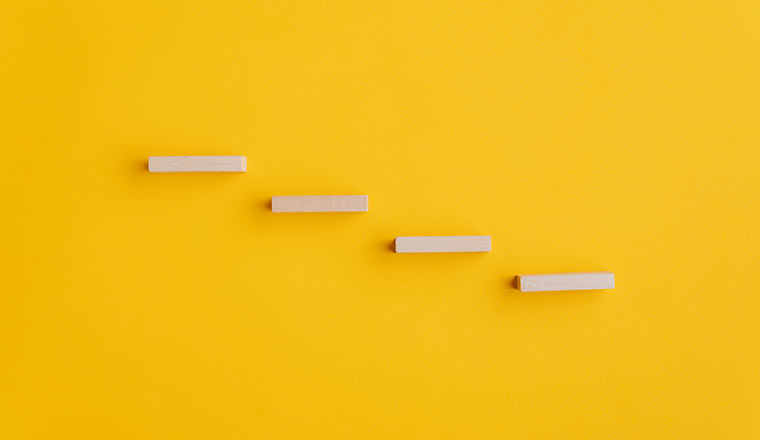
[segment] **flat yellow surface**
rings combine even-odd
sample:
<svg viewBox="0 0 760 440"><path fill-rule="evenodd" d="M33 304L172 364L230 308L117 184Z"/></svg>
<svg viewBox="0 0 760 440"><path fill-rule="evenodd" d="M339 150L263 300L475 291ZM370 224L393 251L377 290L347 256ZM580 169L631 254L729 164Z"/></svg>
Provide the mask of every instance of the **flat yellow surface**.
<svg viewBox="0 0 760 440"><path fill-rule="evenodd" d="M760 3L753 1L521 1L506 2L126 1L7 1L0 14L0 147L2 151L2 271L0 292L0 439L760 439ZM608 291L522 294L511 285L517 273L613 270L618 288ZM247 154L247 174L148 174L148 155ZM271 195L369 194L370 212L349 214L271 214L268 205ZM390 250L395 235L493 235L493 253L398 255Z"/></svg>

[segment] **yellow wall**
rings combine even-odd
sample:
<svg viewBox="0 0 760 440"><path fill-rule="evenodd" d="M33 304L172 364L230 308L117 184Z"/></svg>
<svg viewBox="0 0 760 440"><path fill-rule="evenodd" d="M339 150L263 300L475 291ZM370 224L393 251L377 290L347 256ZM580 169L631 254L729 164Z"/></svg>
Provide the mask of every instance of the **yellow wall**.
<svg viewBox="0 0 760 440"><path fill-rule="evenodd" d="M760 257L760 3L749 1L531 1L497 2L123 1L8 1L0 14L0 147L2 151L2 267L0 303L0 437L10 439L232 439L249 438L508 439L755 439L760 438L760 301L758 265ZM613 270L618 287L612 291L521 294L510 285L516 273ZM398 255L389 250L394 235L491 234L494 251L488 254ZM370 194L370 213L275 215L266 207L270 196L291 194ZM146 173L148 155L247 154L250 171L234 175Z"/></svg>

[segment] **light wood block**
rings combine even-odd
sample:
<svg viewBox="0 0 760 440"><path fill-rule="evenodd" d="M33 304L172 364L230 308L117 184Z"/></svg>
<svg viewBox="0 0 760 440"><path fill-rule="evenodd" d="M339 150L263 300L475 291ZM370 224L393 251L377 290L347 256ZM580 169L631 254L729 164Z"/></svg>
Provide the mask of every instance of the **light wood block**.
<svg viewBox="0 0 760 440"><path fill-rule="evenodd" d="M546 274L517 275L517 281L518 289L523 292L557 291L611 289L615 287L614 274L609 272L587 272L583 273L568 273Z"/></svg>
<svg viewBox="0 0 760 440"><path fill-rule="evenodd" d="M149 172L246 172L247 168L247 161L246 156L155 156L149 158Z"/></svg>
<svg viewBox="0 0 760 440"><path fill-rule="evenodd" d="M323 196L272 196L272 212L364 212L368 211L368 195L327 195Z"/></svg>
<svg viewBox="0 0 760 440"><path fill-rule="evenodd" d="M395 242L395 253L432 253L455 252L491 252L491 236L407 236L405 237L396 237Z"/></svg>

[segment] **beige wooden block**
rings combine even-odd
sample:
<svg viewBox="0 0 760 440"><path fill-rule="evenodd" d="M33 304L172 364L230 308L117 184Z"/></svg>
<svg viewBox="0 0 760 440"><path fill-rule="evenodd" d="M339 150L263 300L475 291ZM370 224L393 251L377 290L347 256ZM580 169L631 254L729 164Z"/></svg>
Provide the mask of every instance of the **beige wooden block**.
<svg viewBox="0 0 760 440"><path fill-rule="evenodd" d="M568 273L546 274L517 275L517 281L518 289L523 292L557 291L611 289L615 287L614 274L609 272L587 272L583 273Z"/></svg>
<svg viewBox="0 0 760 440"><path fill-rule="evenodd" d="M395 238L395 253L431 253L454 252L491 252L491 236L404 236Z"/></svg>
<svg viewBox="0 0 760 440"><path fill-rule="evenodd" d="M246 156L154 156L149 158L149 172L246 172L247 168L247 161Z"/></svg>
<svg viewBox="0 0 760 440"><path fill-rule="evenodd" d="M326 195L322 196L272 196L272 212L363 212L368 211L368 195Z"/></svg>

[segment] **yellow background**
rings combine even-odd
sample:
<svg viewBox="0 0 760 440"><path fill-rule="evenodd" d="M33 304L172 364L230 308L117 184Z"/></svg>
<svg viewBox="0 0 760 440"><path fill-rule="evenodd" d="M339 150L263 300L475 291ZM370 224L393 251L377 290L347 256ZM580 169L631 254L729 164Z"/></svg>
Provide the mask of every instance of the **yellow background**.
<svg viewBox="0 0 760 440"><path fill-rule="evenodd" d="M758 263L760 259L760 2L749 1L292 2L239 1L7 2L1 12L2 282L0 298L0 438L163 439L318 438L753 439L760 438L760 368ZM521 294L511 285L515 274L591 270L615 271L617 288L609 291ZM395 235L490 234L494 251L488 254L398 255L389 249ZM355 214L272 214L267 206L270 196L293 194L369 194L371 212ZM247 174L148 174L148 155L247 154Z"/></svg>

